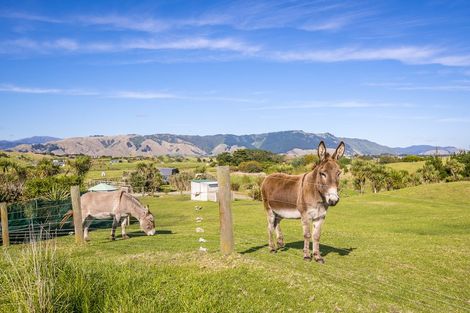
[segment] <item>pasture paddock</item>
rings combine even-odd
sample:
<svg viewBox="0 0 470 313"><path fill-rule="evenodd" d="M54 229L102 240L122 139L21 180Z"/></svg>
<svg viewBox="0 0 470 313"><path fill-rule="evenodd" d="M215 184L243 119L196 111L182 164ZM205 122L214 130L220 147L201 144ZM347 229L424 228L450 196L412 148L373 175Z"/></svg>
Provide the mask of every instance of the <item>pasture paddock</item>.
<svg viewBox="0 0 470 313"><path fill-rule="evenodd" d="M411 174L411 173L415 173L416 171L424 166L425 162L426 161L419 161L415 162L404 162L388 163L384 165L388 167L398 171L402 170L406 170L407 171Z"/></svg>
<svg viewBox="0 0 470 313"><path fill-rule="evenodd" d="M75 275L71 278L75 284L83 287L75 307L79 311L79 303L86 303L89 312L105 311L110 312L273 312L470 312L470 247L470 182L453 183L426 185L394 191L343 198L338 205L330 209L323 230L320 250L326 261L324 265L302 261L302 233L297 220L285 220L283 226L286 248L275 254L269 253L266 241L266 217L260 201L235 201L232 206L235 238L235 254L224 258L219 252L219 223L217 203L203 203L203 210L195 212L194 205L187 196L167 196L143 199L155 216L157 235L153 237L144 236L137 225L131 225L129 229L130 240L108 241L108 230L98 230L90 233L92 241L83 247L75 247L72 236L57 238L57 254L72 263ZM204 217L204 236L209 253L198 253L200 234L195 233L195 216ZM5 308L9 295L0 292L0 311ZM6 259L0 260L1 277L9 271ZM15 259L22 247L14 246L7 250Z"/></svg>

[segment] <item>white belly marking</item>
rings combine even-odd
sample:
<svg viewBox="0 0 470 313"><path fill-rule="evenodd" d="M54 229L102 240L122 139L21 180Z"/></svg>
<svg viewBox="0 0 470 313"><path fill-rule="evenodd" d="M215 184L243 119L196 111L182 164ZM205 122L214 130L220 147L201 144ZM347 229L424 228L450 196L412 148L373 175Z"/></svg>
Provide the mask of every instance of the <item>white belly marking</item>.
<svg viewBox="0 0 470 313"><path fill-rule="evenodd" d="M283 218L290 219L299 219L301 216L300 212L296 209L273 209L273 210L275 213Z"/></svg>

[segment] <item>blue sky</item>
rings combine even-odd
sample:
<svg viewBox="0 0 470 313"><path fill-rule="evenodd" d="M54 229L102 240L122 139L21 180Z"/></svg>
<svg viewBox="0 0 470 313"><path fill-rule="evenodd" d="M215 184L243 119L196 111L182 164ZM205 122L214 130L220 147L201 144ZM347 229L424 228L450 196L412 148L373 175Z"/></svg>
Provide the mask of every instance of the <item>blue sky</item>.
<svg viewBox="0 0 470 313"><path fill-rule="evenodd" d="M5 1L0 2L0 107L2 118L0 138L9 140L36 135L66 137L99 134L155 133L200 134L232 133L241 134L297 129L312 132L329 132L338 136L363 138L392 146L403 146L415 144L450 145L470 148L470 19L470 1L283 1L147 1Z"/></svg>

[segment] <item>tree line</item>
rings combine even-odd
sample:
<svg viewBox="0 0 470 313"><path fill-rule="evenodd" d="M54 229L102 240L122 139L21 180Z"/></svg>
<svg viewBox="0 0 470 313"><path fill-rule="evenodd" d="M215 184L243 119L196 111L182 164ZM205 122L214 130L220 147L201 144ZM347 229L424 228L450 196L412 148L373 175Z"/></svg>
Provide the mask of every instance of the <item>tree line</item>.
<svg viewBox="0 0 470 313"><path fill-rule="evenodd" d="M410 173L405 170L396 170L386 166L382 163L361 158L357 158L352 161L350 168L353 178L353 188L363 194L366 186L368 182L374 194L383 190L393 190L422 184L442 182L449 182L462 180L470 177L470 153L465 152L451 156L444 164L443 159L437 156L427 157L423 167L417 170L416 173Z"/></svg>

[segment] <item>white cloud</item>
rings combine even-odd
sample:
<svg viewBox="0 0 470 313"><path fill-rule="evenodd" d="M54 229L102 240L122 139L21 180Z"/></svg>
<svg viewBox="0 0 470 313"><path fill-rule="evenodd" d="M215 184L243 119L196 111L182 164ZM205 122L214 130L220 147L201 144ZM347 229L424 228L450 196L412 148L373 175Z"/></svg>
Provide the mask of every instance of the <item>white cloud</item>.
<svg viewBox="0 0 470 313"><path fill-rule="evenodd" d="M357 101L328 102L313 102L301 104L295 104L279 105L258 107L254 107L246 109L247 111L282 110L302 109L325 108L353 109L361 108L398 107L409 107L413 105L405 103L373 103Z"/></svg>
<svg viewBox="0 0 470 313"><path fill-rule="evenodd" d="M9 54L16 53L19 51L32 51L38 53L49 53L55 51L76 51L80 49L79 43L72 39L66 38L61 38L54 40L38 41L26 38L21 38L19 39L0 42L0 53Z"/></svg>
<svg viewBox="0 0 470 313"><path fill-rule="evenodd" d="M198 27L207 26L222 25L226 23L225 19L221 16L202 16L197 18L175 19L159 19L151 17L116 15L102 15L98 16L80 16L72 18L72 20L84 25L93 26L102 26L118 30L128 30L152 33L156 33L166 31L177 28L186 27Z"/></svg>
<svg viewBox="0 0 470 313"><path fill-rule="evenodd" d="M76 89L67 89L51 88L29 87L20 86L9 84L0 84L0 92L18 93L23 94L41 94L60 95L83 96L93 96L98 95L98 93L91 91Z"/></svg>
<svg viewBox="0 0 470 313"><path fill-rule="evenodd" d="M449 117L447 118L443 118L437 119L437 122L446 123L470 123L470 118L466 117Z"/></svg>
<svg viewBox="0 0 470 313"><path fill-rule="evenodd" d="M19 19L33 21L51 23L61 23L64 21L46 16L28 13L21 12L7 11L2 11L4 12L0 12L0 17L4 18L15 19Z"/></svg>
<svg viewBox="0 0 470 313"><path fill-rule="evenodd" d="M32 87L19 86L10 84L0 84L0 92L4 92L22 94L34 94L55 95L78 96L94 96L104 98L131 99L140 100L147 100L166 99L211 102L225 102L248 103L261 103L266 100L261 99L256 99L221 96L214 95L214 96L199 95L177 94L160 91L135 91L130 90L98 91L93 91L81 89L66 89L54 88Z"/></svg>
<svg viewBox="0 0 470 313"><path fill-rule="evenodd" d="M395 90L405 90L414 91L414 90L418 91L422 90L423 91L470 91L470 85L468 81L462 80L464 81L459 81L454 84L438 85L418 85L410 83L387 82L381 83L366 83L365 86L378 87L383 87Z"/></svg>
<svg viewBox="0 0 470 313"><path fill-rule="evenodd" d="M203 49L212 50L223 50L234 51L244 53L253 53L259 51L261 47L248 44L244 42L231 38L212 39L206 38L185 38L172 41L161 42L151 39L129 41L119 45L121 49L126 50L142 49L145 50L161 50L165 49L178 50L199 50Z"/></svg>
<svg viewBox="0 0 470 313"><path fill-rule="evenodd" d="M349 21L342 19L330 19L332 20L323 21L321 22L308 24L301 27L301 29L311 31L320 31L337 30L342 28L349 23L347 22Z"/></svg>
<svg viewBox="0 0 470 313"><path fill-rule="evenodd" d="M437 49L426 47L402 46L403 47L379 48L372 49L364 48L355 48L349 47L345 48L326 50L300 51L288 51L276 52L272 54L272 58L282 61L299 61L322 62L362 61L387 60L394 60L406 63L416 64L427 63L441 51Z"/></svg>
<svg viewBox="0 0 470 313"><path fill-rule="evenodd" d="M7 41L0 43L0 53L9 54L14 53L19 51L24 52L49 53L60 51L67 52L99 53L110 52L115 52L133 50L209 50L230 51L245 54L251 54L261 50L259 46L253 45L234 38L218 38L190 37L164 41L160 41L150 38L108 42L104 41L96 42L81 42L68 38L61 38L56 40L38 41L25 38Z"/></svg>
<svg viewBox="0 0 470 313"><path fill-rule="evenodd" d="M376 14L370 10L359 10L344 13L343 12L335 15L333 17L329 18L320 17L316 18L314 22L309 22L299 27L301 29L309 31L335 31L343 28L348 25L355 23L357 25L360 20L364 18Z"/></svg>
<svg viewBox="0 0 470 313"><path fill-rule="evenodd" d="M6 84L2 84L1 86L0 84L0 91L4 92L21 93L42 94L60 94L64 90L58 89L45 88L25 87L21 87L13 85Z"/></svg>
<svg viewBox="0 0 470 313"><path fill-rule="evenodd" d="M441 64L451 66L470 66L470 54L465 54L467 55L457 55L439 56L435 58L434 57L433 63Z"/></svg>
<svg viewBox="0 0 470 313"><path fill-rule="evenodd" d="M155 92L148 92L128 91L122 91L120 92L112 93L107 97L116 98L138 99L147 99L145 100L154 99L172 99L179 98L178 96L171 94L167 93Z"/></svg>
<svg viewBox="0 0 470 313"><path fill-rule="evenodd" d="M123 30L130 30L148 32L159 32L168 29L170 25L167 23L151 18L133 18L125 16L113 15L109 15L107 16L80 16L75 18L78 22L87 25L93 25L106 26L115 28Z"/></svg>

